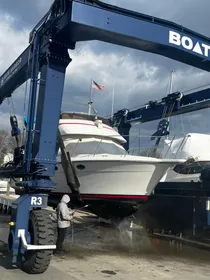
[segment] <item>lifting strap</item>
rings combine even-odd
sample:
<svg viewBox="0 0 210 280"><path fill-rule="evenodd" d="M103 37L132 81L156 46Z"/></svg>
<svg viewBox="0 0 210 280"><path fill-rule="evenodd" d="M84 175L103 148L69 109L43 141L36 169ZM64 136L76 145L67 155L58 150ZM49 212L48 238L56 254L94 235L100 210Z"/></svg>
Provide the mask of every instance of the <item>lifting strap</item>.
<svg viewBox="0 0 210 280"><path fill-rule="evenodd" d="M70 155L66 150L61 134L59 128L58 131L58 142L61 152L61 162L68 186L70 187L73 197L74 198L80 202L82 202L79 189L80 185L80 183L76 173L76 171L73 165L71 160Z"/></svg>

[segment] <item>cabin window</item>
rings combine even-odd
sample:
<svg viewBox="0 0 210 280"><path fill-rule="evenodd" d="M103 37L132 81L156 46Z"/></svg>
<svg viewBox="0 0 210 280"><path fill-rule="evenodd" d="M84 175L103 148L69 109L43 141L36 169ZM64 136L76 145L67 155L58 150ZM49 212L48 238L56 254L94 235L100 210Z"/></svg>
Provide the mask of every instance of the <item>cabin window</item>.
<svg viewBox="0 0 210 280"><path fill-rule="evenodd" d="M72 156L76 156L80 154L106 154L121 155L125 154L125 151L122 146L122 148L111 142L110 143L97 141L90 141L86 142L82 141L78 141L77 143L71 143L66 146L67 150L70 151L70 155Z"/></svg>

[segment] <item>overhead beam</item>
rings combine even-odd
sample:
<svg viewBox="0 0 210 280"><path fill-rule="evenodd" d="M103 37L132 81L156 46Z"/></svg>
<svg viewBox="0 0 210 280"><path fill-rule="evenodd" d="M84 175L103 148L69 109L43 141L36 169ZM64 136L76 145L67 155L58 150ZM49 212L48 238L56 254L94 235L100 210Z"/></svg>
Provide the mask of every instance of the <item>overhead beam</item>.
<svg viewBox="0 0 210 280"><path fill-rule="evenodd" d="M66 19L66 28L63 28L63 36L68 36L75 42L94 40L97 40L113 44L135 49L156 54L170 58L206 71L210 71L210 39L202 35L192 31L172 22L145 15L103 3L99 1L89 1L95 4L87 3L88 1L74 0L72 3L72 7ZM61 19L61 27L64 24L63 19Z"/></svg>

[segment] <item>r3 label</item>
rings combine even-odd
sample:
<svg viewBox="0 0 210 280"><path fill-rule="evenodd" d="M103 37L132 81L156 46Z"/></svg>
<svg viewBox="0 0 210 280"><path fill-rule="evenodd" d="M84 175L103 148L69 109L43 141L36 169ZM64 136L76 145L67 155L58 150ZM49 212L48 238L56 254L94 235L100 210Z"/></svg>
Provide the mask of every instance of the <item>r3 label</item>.
<svg viewBox="0 0 210 280"><path fill-rule="evenodd" d="M41 206L43 201L42 202L42 197L31 197L31 205L40 206Z"/></svg>

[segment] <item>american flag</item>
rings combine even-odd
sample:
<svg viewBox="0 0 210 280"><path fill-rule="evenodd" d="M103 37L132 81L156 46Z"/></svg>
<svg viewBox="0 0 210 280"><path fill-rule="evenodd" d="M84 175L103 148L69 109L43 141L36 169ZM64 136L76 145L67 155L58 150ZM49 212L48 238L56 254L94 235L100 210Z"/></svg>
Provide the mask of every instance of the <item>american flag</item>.
<svg viewBox="0 0 210 280"><path fill-rule="evenodd" d="M102 85L97 84L93 79L92 81L92 88L102 91L104 90L104 86Z"/></svg>

